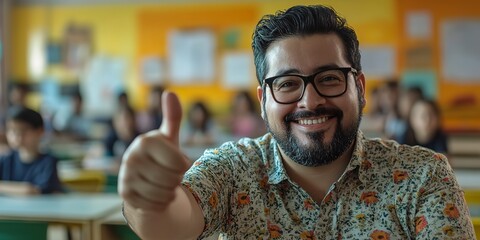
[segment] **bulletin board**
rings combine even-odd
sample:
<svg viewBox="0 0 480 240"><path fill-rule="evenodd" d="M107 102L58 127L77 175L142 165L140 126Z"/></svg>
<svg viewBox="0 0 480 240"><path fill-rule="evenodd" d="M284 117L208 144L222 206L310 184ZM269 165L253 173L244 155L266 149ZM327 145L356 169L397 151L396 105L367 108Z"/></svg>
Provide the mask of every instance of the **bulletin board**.
<svg viewBox="0 0 480 240"><path fill-rule="evenodd" d="M468 29L480 22L480 2L475 0L464 0L460 1L450 0L439 1L429 0L420 1L414 0L397 1L398 6L399 26L401 31L399 45L399 66L402 72L413 74L417 72L431 72L431 76L435 78L438 89L436 99L442 109L443 123L447 131L455 132L480 131L480 71L480 66L475 68L479 76L473 76L471 71L466 75L470 78L466 80L461 77L450 74L452 64L452 56L456 59L453 63L460 67L458 59L463 59L465 64L478 64L478 61L467 61L473 56L471 52L466 51L462 52L456 51L455 55L448 53L452 47L447 45L458 41L450 36L445 36L445 31L457 31L460 25ZM475 34L469 30L469 34Z"/></svg>
<svg viewBox="0 0 480 240"><path fill-rule="evenodd" d="M138 31L137 63L147 56L158 56L164 60L168 55L168 39L169 35L172 31L183 30L205 29L212 33L216 39L217 49L217 53L216 71L213 79L210 84L200 83L196 84L193 82L187 85L183 84L176 84L169 79L165 79L167 88L174 91L180 96L180 100L184 106L189 104L194 101L201 100L214 107L213 111L221 111L228 106L228 102L219 102L218 100L231 99L235 91L223 88L221 82L220 63L220 55L229 52L251 52L251 33L258 19L258 13L256 5L242 4L218 4L214 5L208 4L204 4L192 5L191 4L181 6L177 5L173 6L152 7L139 10L137 21ZM255 74L253 70L251 73L251 81L256 82ZM143 90L147 93L149 88L147 85ZM255 86L250 90L254 92L256 88Z"/></svg>

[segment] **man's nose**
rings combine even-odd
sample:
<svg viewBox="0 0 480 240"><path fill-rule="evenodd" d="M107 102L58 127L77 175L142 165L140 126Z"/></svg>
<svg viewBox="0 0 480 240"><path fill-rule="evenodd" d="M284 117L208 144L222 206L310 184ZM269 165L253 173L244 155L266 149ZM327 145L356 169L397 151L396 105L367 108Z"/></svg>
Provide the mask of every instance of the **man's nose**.
<svg viewBox="0 0 480 240"><path fill-rule="evenodd" d="M308 84L305 88L303 96L298 103L299 106L303 108L314 110L315 109L320 105L325 104L326 100L326 98L318 94L313 85L312 84Z"/></svg>

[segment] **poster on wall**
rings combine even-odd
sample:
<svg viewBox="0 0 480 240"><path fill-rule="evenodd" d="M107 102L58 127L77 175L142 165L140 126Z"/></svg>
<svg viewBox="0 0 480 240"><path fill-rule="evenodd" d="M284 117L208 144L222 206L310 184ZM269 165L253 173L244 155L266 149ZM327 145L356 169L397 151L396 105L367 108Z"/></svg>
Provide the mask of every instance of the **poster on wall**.
<svg viewBox="0 0 480 240"><path fill-rule="evenodd" d="M118 104L118 94L124 90L124 84L126 72L126 60L118 57L100 56L95 56L87 66L86 71L81 80L80 85L83 96L86 111L89 115L107 117L113 114Z"/></svg>
<svg viewBox="0 0 480 240"><path fill-rule="evenodd" d="M430 39L432 34L431 30L432 28L432 20L431 13L427 11L411 11L406 14L406 24L405 24L407 36L411 39Z"/></svg>
<svg viewBox="0 0 480 240"><path fill-rule="evenodd" d="M478 46L480 42L480 20L476 19L457 19L445 21L441 24L441 39L442 69L443 76L447 81L466 82L471 82L480 83L480 47Z"/></svg>
<svg viewBox="0 0 480 240"><path fill-rule="evenodd" d="M370 45L368 46L361 46L360 49L362 56L361 61L362 67L362 71L366 73L367 78L380 80L384 80L392 77L395 73L395 68L396 64L395 57L395 51L393 47L388 45Z"/></svg>
<svg viewBox="0 0 480 240"><path fill-rule="evenodd" d="M215 73L215 57L216 43L214 34L210 30L204 29L197 29L195 30L175 30L169 33L168 38L168 51L169 73L172 83L181 85L188 84L209 84L213 82Z"/></svg>
<svg viewBox="0 0 480 240"><path fill-rule="evenodd" d="M222 60L222 84L224 88L229 89L245 89L250 88L254 85L256 81L253 72L253 57L251 53L247 52L231 52L223 55Z"/></svg>
<svg viewBox="0 0 480 240"><path fill-rule="evenodd" d="M64 31L63 62L65 67L71 71L75 73L81 73L84 69L87 62L90 58L93 51L92 37L92 29L88 26L79 25L74 23L69 23L66 27Z"/></svg>
<svg viewBox="0 0 480 240"><path fill-rule="evenodd" d="M165 79L165 70L164 63L163 59L159 56L147 56L142 59L140 64L141 74L142 80L146 83L152 85L161 85L164 83Z"/></svg>

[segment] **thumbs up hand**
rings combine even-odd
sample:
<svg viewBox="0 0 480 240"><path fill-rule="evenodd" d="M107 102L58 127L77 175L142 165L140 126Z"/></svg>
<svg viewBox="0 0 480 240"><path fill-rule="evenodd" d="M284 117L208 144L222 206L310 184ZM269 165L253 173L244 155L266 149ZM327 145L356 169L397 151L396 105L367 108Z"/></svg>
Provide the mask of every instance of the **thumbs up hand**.
<svg viewBox="0 0 480 240"><path fill-rule="evenodd" d="M178 98L174 93L165 91L162 96L162 107L163 119L160 128L138 136L128 148L123 157L119 173L119 183L118 190L121 197L132 206L136 208L156 210L165 209L168 204L172 202L183 178L184 173L188 170L190 164L179 148L179 133L182 115L181 105Z"/></svg>

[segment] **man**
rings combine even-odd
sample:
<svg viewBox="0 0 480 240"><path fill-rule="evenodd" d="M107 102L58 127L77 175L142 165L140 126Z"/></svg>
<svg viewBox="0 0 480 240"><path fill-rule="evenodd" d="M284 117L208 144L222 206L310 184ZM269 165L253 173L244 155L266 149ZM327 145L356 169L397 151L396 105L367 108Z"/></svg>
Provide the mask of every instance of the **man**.
<svg viewBox="0 0 480 240"><path fill-rule="evenodd" d="M183 175L189 165L178 145L178 132L181 116L180 104L173 93L164 94L164 121L159 131L154 131L139 137L128 150L121 167L119 192L124 199L124 214L131 227L144 239L193 239L206 237L215 232L220 232L228 239L443 239L448 237L458 239L474 239L474 233L462 192L444 156L423 148L403 146L391 141L365 139L358 129L365 102L365 79L361 70L358 43L355 33L333 9L321 6L297 6L262 19L257 26L253 38L253 47L259 85L257 92L269 133L257 139L243 139L236 143L230 142L208 151Z"/></svg>

